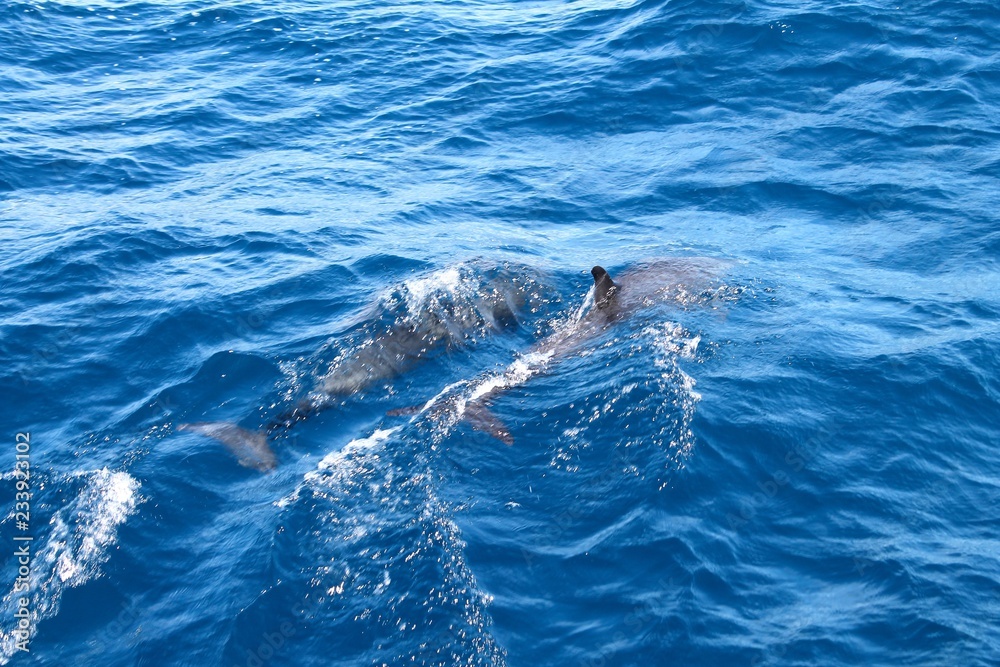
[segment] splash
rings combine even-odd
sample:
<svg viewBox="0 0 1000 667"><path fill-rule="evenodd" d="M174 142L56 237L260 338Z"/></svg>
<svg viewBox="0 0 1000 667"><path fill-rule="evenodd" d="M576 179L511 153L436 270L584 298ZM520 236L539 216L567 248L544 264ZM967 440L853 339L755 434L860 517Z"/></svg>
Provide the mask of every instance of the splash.
<svg viewBox="0 0 1000 667"><path fill-rule="evenodd" d="M311 397L314 404L322 403L331 396L351 394L374 383L391 379L445 349L475 345L490 335L517 326L519 316L541 300L539 283L530 276L530 270L483 270L472 264L460 264L402 282L385 295L374 305L374 314L360 330L339 345L340 351L318 378L318 387Z"/></svg>
<svg viewBox="0 0 1000 667"><path fill-rule="evenodd" d="M80 492L72 502L57 512L50 521L51 531L31 563L30 595L31 625L37 628L37 623L58 613L63 591L68 587L77 587L101 575L101 566L108 560L110 551L116 542L118 528L135 510L140 500L138 493L140 482L124 472L104 469L71 475L69 482L82 478L86 480ZM11 628L5 626L0 632L0 664L7 664L15 652ZM16 598L23 595L12 590L3 597L2 608L10 611ZM4 621L13 618L12 613L4 613Z"/></svg>
<svg viewBox="0 0 1000 667"><path fill-rule="evenodd" d="M684 459L691 451L694 445L694 435L691 428L697 403L701 400L701 396L694 388L697 382L681 368L680 360L694 360L701 339L700 335L692 335L677 323L667 322L659 326L650 326L643 330L642 335L651 340L654 353L654 365L661 371L658 380L661 392L671 397L669 403L677 417L667 422L669 426L662 428L658 435L658 441L671 461L681 467Z"/></svg>
<svg viewBox="0 0 1000 667"><path fill-rule="evenodd" d="M400 427L376 430L323 457L312 471L306 472L294 493L278 502L289 511L305 510L313 527L307 537L318 553L308 563L310 595L309 614L322 616L324 627L336 633L385 632L383 639L364 660L376 664L440 664L504 665L504 652L489 632L491 622L487 610L491 597L480 589L464 557L465 544L446 504L436 495L422 448L409 446ZM410 634L431 638L418 645L397 639Z"/></svg>
<svg viewBox="0 0 1000 667"><path fill-rule="evenodd" d="M551 332L525 353L521 354L501 372L493 372L454 386L468 387L439 400L442 394L449 394L447 389L425 406L421 414L440 404L433 414L436 423L435 437L440 441L464 418L468 418L475 428L485 431L510 445L513 441L510 432L488 409L499 395L512 388L526 384L531 378L545 372L559 359L571 356L589 356L611 346L619 347L624 342L652 336L652 348L658 352L653 364L662 371L657 381L659 395L680 395L672 403L683 415L677 436L670 440L669 450L688 451L693 438L690 434L690 422L699 396L694 390L694 380L681 369L677 359L694 359L701 336L690 336L678 325L670 323L595 344L624 320L659 304L670 304L684 308L697 304L719 301L727 293L705 288L711 262L691 260L652 264L627 275L614 317L602 316L593 302L595 290L592 286L578 307L554 323ZM607 414L630 389L623 388L603 408ZM603 411L597 410L586 421L594 421ZM645 408L627 406L626 412ZM658 413L656 422L663 421Z"/></svg>
<svg viewBox="0 0 1000 667"><path fill-rule="evenodd" d="M469 279L463 279L463 272L464 266L447 267L424 277L413 278L404 282L402 286L402 290L407 307L412 312L420 312L427 304L443 295L452 295L467 294L470 288Z"/></svg>

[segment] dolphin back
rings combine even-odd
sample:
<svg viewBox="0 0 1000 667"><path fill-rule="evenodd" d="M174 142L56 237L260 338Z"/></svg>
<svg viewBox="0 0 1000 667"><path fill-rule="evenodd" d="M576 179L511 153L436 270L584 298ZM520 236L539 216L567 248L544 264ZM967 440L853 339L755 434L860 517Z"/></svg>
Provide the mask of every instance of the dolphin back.
<svg viewBox="0 0 1000 667"><path fill-rule="evenodd" d="M258 431L250 431L230 422L199 422L183 424L178 427L178 431L188 431L201 434L221 442L237 459L240 465L267 473L277 467L277 460L267 440L266 433Z"/></svg>

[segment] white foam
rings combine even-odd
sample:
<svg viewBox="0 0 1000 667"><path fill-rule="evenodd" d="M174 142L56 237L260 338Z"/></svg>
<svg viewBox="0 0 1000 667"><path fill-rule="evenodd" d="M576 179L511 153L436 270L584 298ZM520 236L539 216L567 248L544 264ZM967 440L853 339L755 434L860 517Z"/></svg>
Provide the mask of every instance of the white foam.
<svg viewBox="0 0 1000 667"><path fill-rule="evenodd" d="M424 277L410 279L403 283L407 297L407 303L412 313L420 310L419 306L425 303L436 294L440 292L457 293L462 283L461 266L442 269Z"/></svg>
<svg viewBox="0 0 1000 667"><path fill-rule="evenodd" d="M319 480L325 475L333 474L342 476L349 474L348 460L352 457L371 449L391 436L401 428L397 426L389 429L376 429L370 436L352 440L339 449L328 453L319 461L314 470L305 473L302 480L292 492L276 501L275 506L283 508L296 501L305 485Z"/></svg>
<svg viewBox="0 0 1000 667"><path fill-rule="evenodd" d="M575 323L579 323L587 313L590 307L594 305L595 286L592 285L590 288L581 304L573 315L571 321Z"/></svg>
<svg viewBox="0 0 1000 667"><path fill-rule="evenodd" d="M499 390L521 385L525 383L533 376L541 372L547 365L554 355L553 351L547 352L529 352L515 359L502 373L490 375L475 384L469 395L459 400L456 405L456 417L459 421L463 416L467 405L474 402Z"/></svg>
<svg viewBox="0 0 1000 667"><path fill-rule="evenodd" d="M389 437L401 428L397 426L389 429L376 429L369 437L354 439L349 442L340 449L329 453L318 463L316 470L305 474L305 479L310 479L322 472L339 469L348 457L364 450L372 448Z"/></svg>
<svg viewBox="0 0 1000 667"><path fill-rule="evenodd" d="M432 407L441 399L450 393L454 389L467 383L465 380L461 380L454 383L449 384L436 395L426 402L424 406L420 410L411 420L411 423Z"/></svg>
<svg viewBox="0 0 1000 667"><path fill-rule="evenodd" d="M674 462L681 466L683 456L690 452L694 443L694 436L691 427L697 402L701 401L701 396L695 389L696 381L680 367L679 359L694 359L701 339L698 335L692 336L679 325L668 321L659 327L648 327L642 333L652 338L653 343L652 347L656 355L654 364L663 371L660 382L665 391L673 391L676 397L672 404L679 410L679 417L666 446L675 453Z"/></svg>
<svg viewBox="0 0 1000 667"><path fill-rule="evenodd" d="M141 484L126 472L104 469L74 474L72 478L87 477L85 485L73 501L56 512L50 521L50 531L47 539L41 545L34 554L31 564L32 572L30 582L32 625L57 613L64 588L79 586L101 575L101 569L116 541L118 528L134 511L140 500L138 493ZM14 617L11 612L3 615L3 627L0 631L0 665L8 663L15 651L11 630L5 621ZM15 597L14 588L3 599L3 609L9 609Z"/></svg>
<svg viewBox="0 0 1000 667"><path fill-rule="evenodd" d="M114 543L118 526L134 511L137 501L135 496L140 483L125 472L111 472L105 468L96 472L78 500L80 508L72 518L75 519L75 529L67 548L60 551L56 566L56 573L60 580L71 586L78 586L92 577L96 563L104 562L106 549ZM61 520L57 515L53 520Z"/></svg>

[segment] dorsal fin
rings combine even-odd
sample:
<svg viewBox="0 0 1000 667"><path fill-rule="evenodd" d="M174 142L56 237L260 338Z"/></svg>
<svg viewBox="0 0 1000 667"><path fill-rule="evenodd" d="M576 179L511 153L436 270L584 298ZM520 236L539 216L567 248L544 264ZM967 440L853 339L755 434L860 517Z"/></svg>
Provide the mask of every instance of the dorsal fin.
<svg viewBox="0 0 1000 667"><path fill-rule="evenodd" d="M591 272L594 278L595 284L594 298L596 307L601 308L607 306L617 291L617 287L606 270L600 266L594 266Z"/></svg>

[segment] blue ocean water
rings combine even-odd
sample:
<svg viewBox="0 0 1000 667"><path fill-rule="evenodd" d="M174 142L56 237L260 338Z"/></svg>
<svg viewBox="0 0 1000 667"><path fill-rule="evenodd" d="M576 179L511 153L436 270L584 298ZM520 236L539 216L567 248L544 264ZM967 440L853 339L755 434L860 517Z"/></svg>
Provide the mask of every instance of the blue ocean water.
<svg viewBox="0 0 1000 667"><path fill-rule="evenodd" d="M1000 326L1000 150L1000 10L990 2L854 3L676 0L534 2L102 1L6 2L0 9L0 222L3 477L0 663L35 665L911 665L1000 665ZM269 474L241 465L231 450L181 424L228 421L254 432L337 387L327 408L268 437L278 465ZM648 306L554 351L544 347L595 315L590 268L599 263L620 281L623 296L651 289ZM460 409L496 387L490 410L514 444L473 428ZM30 522L17 517L17 433L30 433ZM411 347L406 366L377 374L386 339ZM27 593L19 589L17 554L31 536ZM27 609L28 653L17 649L19 609Z"/></svg>

